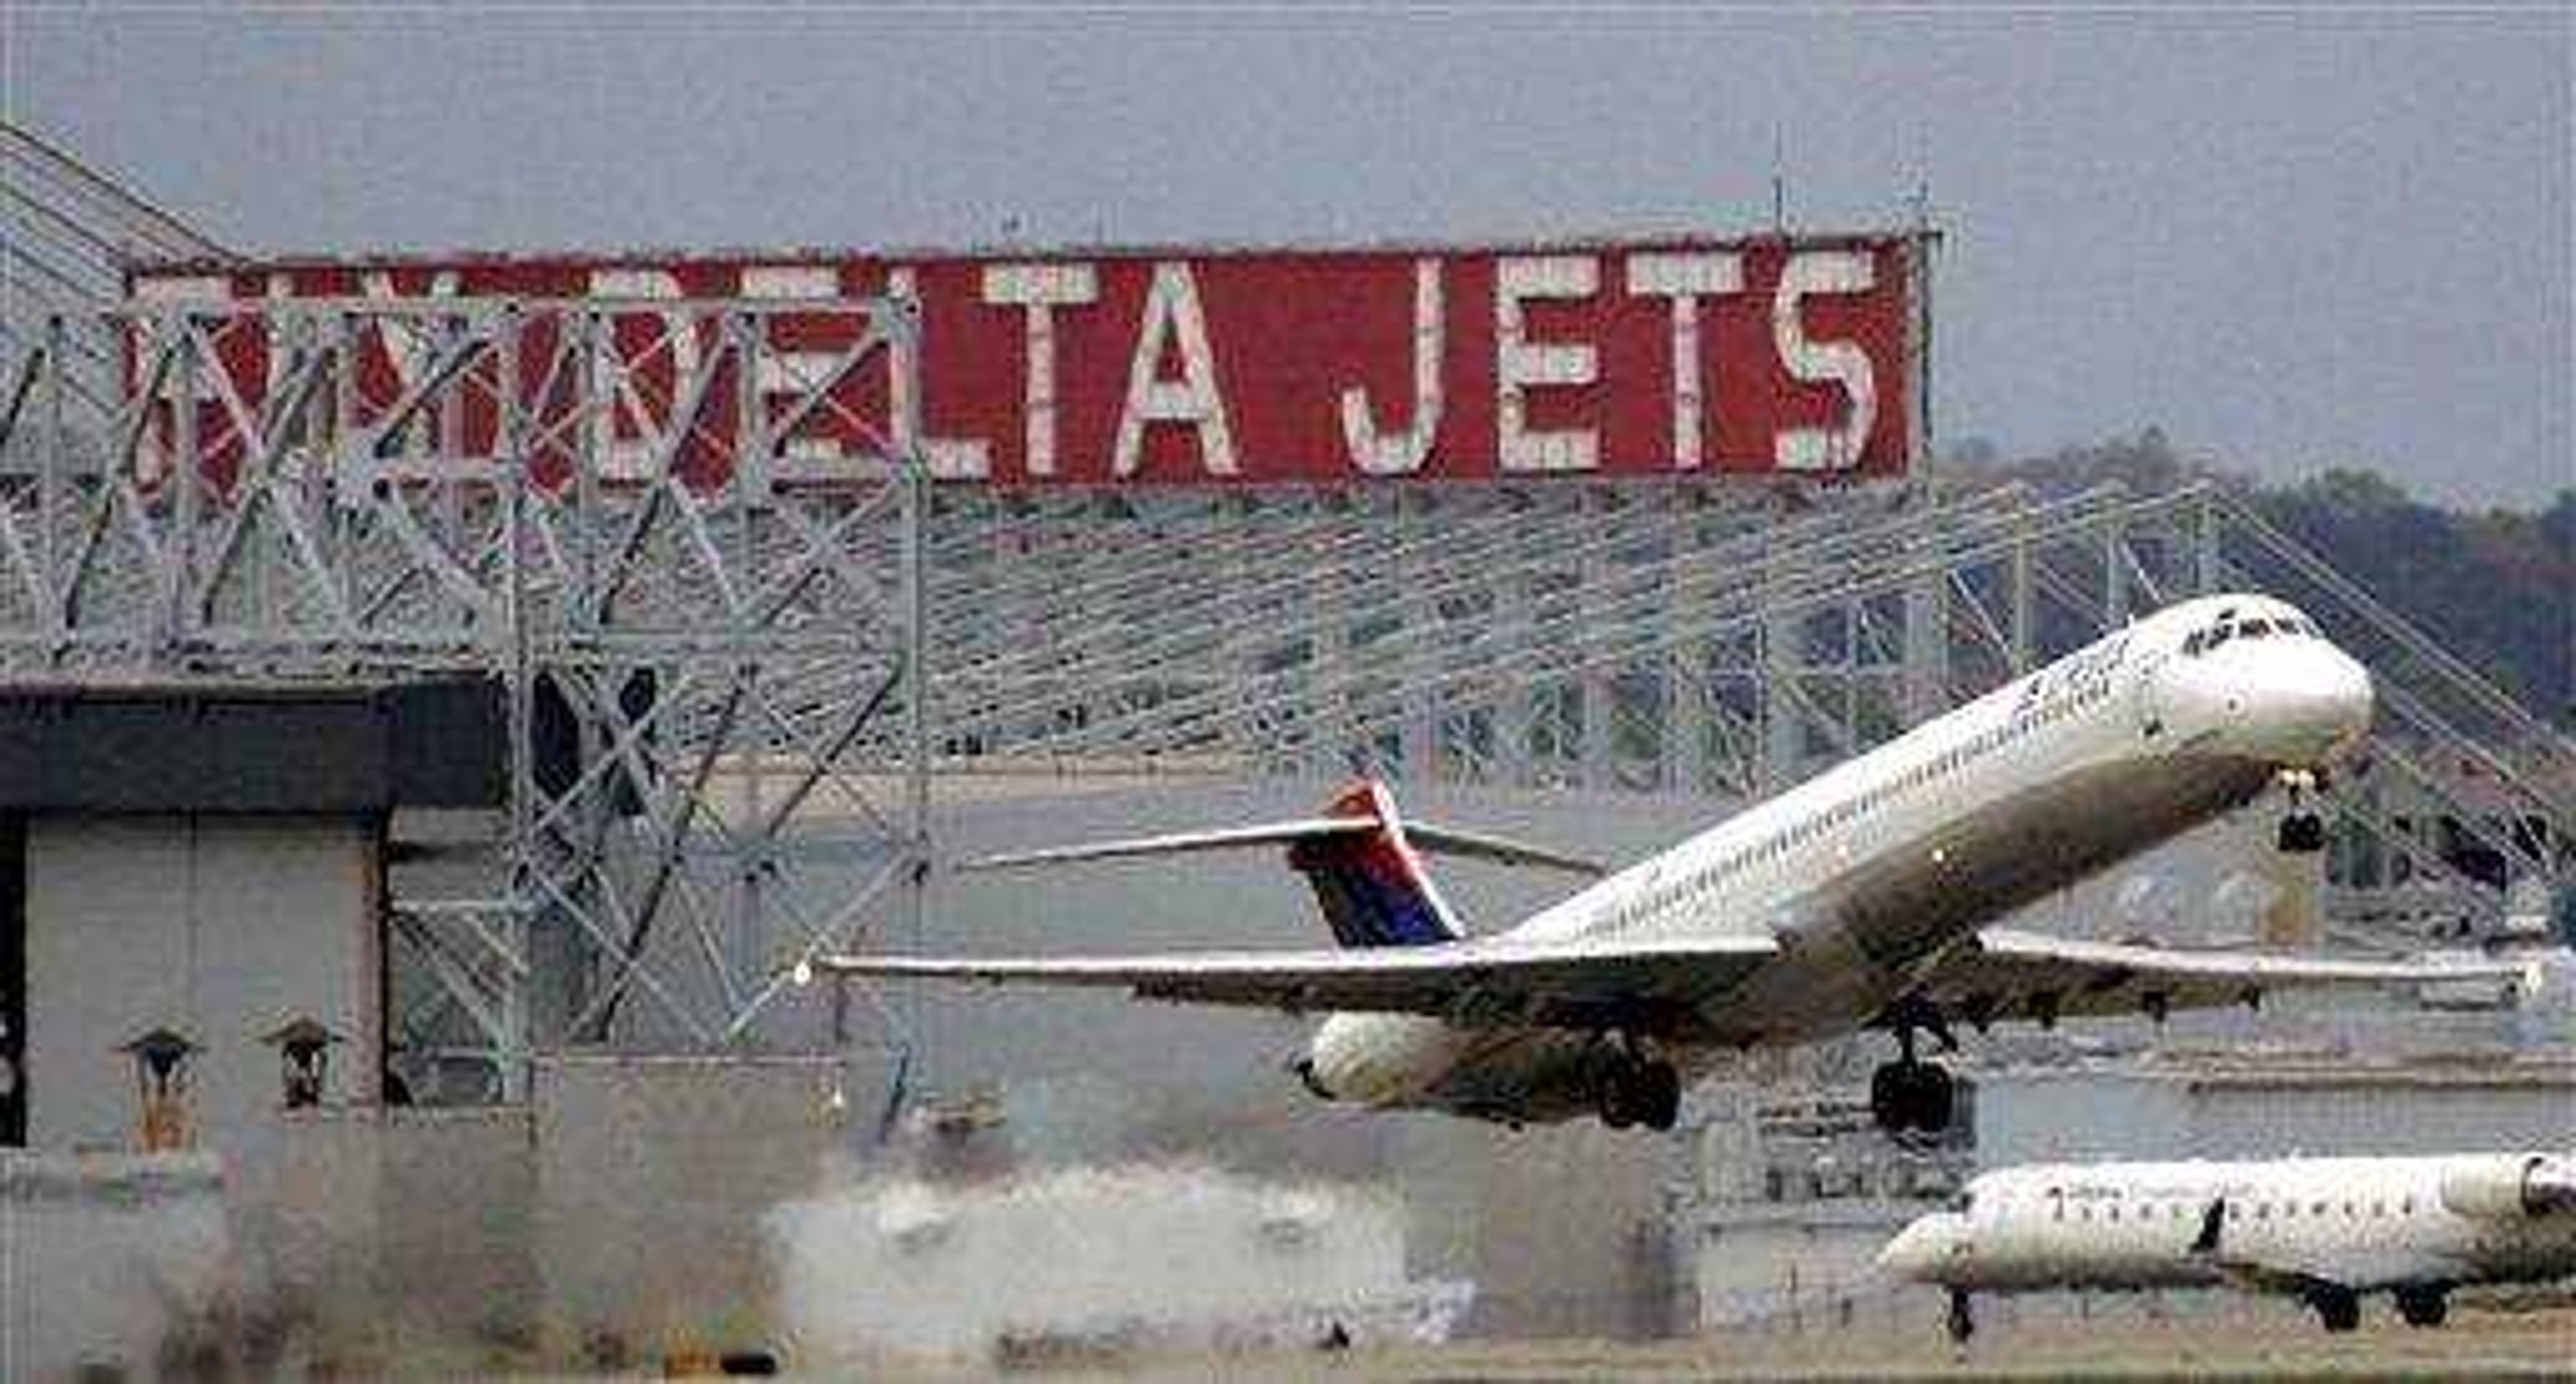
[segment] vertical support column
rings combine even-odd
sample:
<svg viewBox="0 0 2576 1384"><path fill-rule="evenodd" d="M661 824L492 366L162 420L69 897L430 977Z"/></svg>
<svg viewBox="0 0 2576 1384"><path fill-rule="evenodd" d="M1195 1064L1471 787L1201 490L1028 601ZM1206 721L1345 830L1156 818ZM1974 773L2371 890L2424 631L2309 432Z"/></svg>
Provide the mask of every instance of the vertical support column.
<svg viewBox="0 0 2576 1384"><path fill-rule="evenodd" d="M2210 595L2222 590L2226 582L2217 502L2211 494L2204 492L2193 507L2193 546L2195 595Z"/></svg>
<svg viewBox="0 0 2576 1384"><path fill-rule="evenodd" d="M893 300L894 334L901 347L891 362L894 370L913 372L897 404L893 427L903 453L897 458L901 503L901 597L903 605L903 692L905 703L905 868L898 884L900 925L909 949L918 955L925 940L926 891L932 862L930 817L932 716L929 698L926 534L930 481L920 447L918 360L919 308L916 300L904 295ZM917 1084L934 1083L922 983L912 982L905 995L908 1054Z"/></svg>
<svg viewBox="0 0 2576 1384"><path fill-rule="evenodd" d="M2104 581L2103 604L2105 629L2116 629L2127 621L2131 614L2131 582L2125 542L2126 532L2122 523L2116 519L2106 523L2102 540L2101 554Z"/></svg>
<svg viewBox="0 0 2576 1384"><path fill-rule="evenodd" d="M58 647L70 615L63 595L68 586L60 562L59 544L67 513L62 454L67 442L66 390L65 373L69 368L69 328L65 316L58 312L47 316L45 346L45 430L37 448L39 465L38 548L43 578L38 594L43 606L38 619L51 647Z"/></svg>
<svg viewBox="0 0 2576 1384"><path fill-rule="evenodd" d="M2009 561L2009 632L2012 675L2017 677L2030 671L2033 666L2035 637L2034 568L2035 557L2032 551L2032 536L2026 522L2016 525Z"/></svg>
<svg viewBox="0 0 2576 1384"><path fill-rule="evenodd" d="M1706 794L1712 791L1708 744L1711 731L1710 706L1715 694L1710 672L1715 655L1705 631L1710 622L1707 582L1692 559L1702 534L1701 519L1697 514L1673 525L1668 570L1670 581L1666 618L1678 625L1675 646L1665 669L1664 742L1667 789L1684 794Z"/></svg>
<svg viewBox="0 0 2576 1384"><path fill-rule="evenodd" d="M174 380L172 460L165 480L171 497L169 526L164 530L158 628L154 633L154 661L168 660L190 624L186 610L194 573L195 535L201 482L198 429L198 365L192 313L183 307L172 309L165 321L173 330L173 348L177 353Z"/></svg>
<svg viewBox="0 0 2576 1384"><path fill-rule="evenodd" d="M540 963L541 942L536 875L543 869L534 824L538 809L533 718L536 670L529 630L523 555L532 537L528 527L526 454L514 451L514 463L504 468L500 481L505 512L503 630L509 745L509 911L500 921L507 943L529 964L528 975L504 986L499 1005L503 1030L499 1062L500 1098L507 1105L528 1099L533 1030L530 992L540 975L558 975L569 988L578 969L566 938L550 939L562 950L560 968ZM567 1023L575 1007L567 1003L563 1012Z"/></svg>
<svg viewBox="0 0 2576 1384"><path fill-rule="evenodd" d="M1434 627L1443 617L1436 603L1406 602L1404 595L1437 578L1422 554L1417 525L1436 530L1444 521L1435 497L1427 494L1409 505L1405 491L1394 494L1392 522L1395 531L1398 562L1394 589L1386 595L1413 611L1411 618L1420 626L1398 631L1395 637L1417 648L1446 648L1449 643ZM1426 678L1416 678L1402 688L1401 751L1407 781L1426 785L1439 779L1441 762L1441 700Z"/></svg>
<svg viewBox="0 0 2576 1384"><path fill-rule="evenodd" d="M1796 781L1803 758L1805 733L1794 685L1806 655L1803 620L1780 610L1782 594L1793 585L1790 570L1798 555L1779 544L1774 527L1766 536L1764 589L1761 595L1758 684L1761 696L1762 748L1760 780L1763 793L1775 792ZM1766 516L1776 527L1779 515Z"/></svg>
<svg viewBox="0 0 2576 1384"><path fill-rule="evenodd" d="M760 586L759 524L768 509L771 450L763 388L768 317L756 307L738 305L725 315L722 334L733 350L735 435L724 485L732 497L734 582L755 600ZM779 845L777 836L793 829L785 821L738 843L744 853L732 862L741 899L740 915L729 920L726 963L737 985L752 986L768 964L766 886ZM775 731L768 731L739 743L746 823L765 824L771 821L767 780L771 758L765 740ZM727 614L734 648L756 648L765 632L761 611L748 604ZM735 655L726 671L729 698L751 699L764 669L758 660ZM674 849L687 850L686 835L696 828L696 814L685 807L673 816ZM740 721L729 716L717 736L731 740ZM723 548L711 539L709 548L721 558Z"/></svg>
<svg viewBox="0 0 2576 1384"><path fill-rule="evenodd" d="M1617 677L1614 669L1587 664L1578 676L1580 726L1579 767L1582 786L1592 792L1614 791L1616 786L1615 758ZM1591 545L1583 555L1577 577L1578 607L1588 623L1605 603L1611 568L1600 547ZM1591 514L1605 504L1597 494L1587 491L1579 502L1585 511L1603 522L1584 525L1584 532L1606 531L1612 516Z"/></svg>
<svg viewBox="0 0 2576 1384"><path fill-rule="evenodd" d="M1535 689L1529 673L1531 648L1530 585L1532 575L1530 557L1515 538L1513 554L1501 566L1494 592L1494 617L1500 647L1509 651L1517 673L1499 681L1492 709L1496 781L1515 787L1529 787L1536 779L1533 753Z"/></svg>
<svg viewBox="0 0 2576 1384"><path fill-rule="evenodd" d="M1904 724L1910 728L1937 717L1948 707L1950 678L1949 601L1948 579L1931 544L1925 544L1926 572L1909 584L1905 592L1903 646Z"/></svg>
<svg viewBox="0 0 2576 1384"><path fill-rule="evenodd" d="M1303 713L1307 731L1305 754L1308 772L1323 782L1335 781L1347 770L1345 730L1337 692L1348 670L1347 604L1340 586L1341 568L1333 563L1310 563L1303 577L1310 639Z"/></svg>

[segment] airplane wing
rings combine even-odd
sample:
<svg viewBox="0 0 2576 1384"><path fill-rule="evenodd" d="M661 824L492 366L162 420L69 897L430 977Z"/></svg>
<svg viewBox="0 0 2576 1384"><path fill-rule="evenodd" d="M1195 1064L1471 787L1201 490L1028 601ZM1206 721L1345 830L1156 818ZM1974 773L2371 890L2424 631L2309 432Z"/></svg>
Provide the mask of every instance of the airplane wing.
<svg viewBox="0 0 2576 1384"><path fill-rule="evenodd" d="M2235 1246L2234 1226L2241 1225L2241 1210L2231 1210L2224 1200L2212 1202L2204 1216L2201 1231L2189 1251L2241 1288L2298 1295L2324 1287L2359 1292L2459 1277L2464 1267L2445 1256L2397 1244L2375 1245L2348 1244L2330 1251L2281 1249L2251 1254Z"/></svg>
<svg viewBox="0 0 2576 1384"><path fill-rule="evenodd" d="M1432 1015L1465 1025L1619 1026L1652 1033L1683 1027L1694 1004L1739 982L1779 951L1768 935L1730 935L1653 941L1537 943L1495 938L1425 946L1289 951L1224 951L1129 956L995 959L829 956L811 963L817 973L858 977L907 977L1119 989L1143 999L1273 1009L1287 1012L1370 1011Z"/></svg>
<svg viewBox="0 0 2576 1384"><path fill-rule="evenodd" d="M2153 1016L2172 1009L2258 1003L2266 991L2325 985L2378 985L2502 979L2530 988L2531 969L2517 962L2439 962L2345 959L2246 951L2203 951L2065 938L2007 928L1988 928L1942 958L1922 982L1919 993L1947 1013L1959 1015L1980 1026L1995 1019L2022 1018L2050 1021L2059 1016L2144 1013Z"/></svg>

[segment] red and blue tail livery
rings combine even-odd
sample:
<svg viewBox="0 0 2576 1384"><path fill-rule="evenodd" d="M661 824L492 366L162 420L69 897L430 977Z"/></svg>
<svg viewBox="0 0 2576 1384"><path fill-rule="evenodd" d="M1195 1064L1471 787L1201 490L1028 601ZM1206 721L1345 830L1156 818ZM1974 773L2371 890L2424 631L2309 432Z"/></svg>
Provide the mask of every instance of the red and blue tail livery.
<svg viewBox="0 0 2576 1384"><path fill-rule="evenodd" d="M1463 934L1429 879L1396 814L1391 796L1381 783L1363 779L1340 792L1324 810L1329 818L1367 821L1375 829L1305 837L1292 842L1288 864L1308 879L1332 933L1341 945L1354 948L1422 946L1457 941Z"/></svg>

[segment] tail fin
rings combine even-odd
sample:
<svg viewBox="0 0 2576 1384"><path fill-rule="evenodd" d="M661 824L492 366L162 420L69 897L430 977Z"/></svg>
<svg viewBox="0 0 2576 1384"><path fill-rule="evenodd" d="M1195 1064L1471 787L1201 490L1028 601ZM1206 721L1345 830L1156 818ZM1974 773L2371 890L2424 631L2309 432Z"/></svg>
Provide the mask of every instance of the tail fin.
<svg viewBox="0 0 2576 1384"><path fill-rule="evenodd" d="M1307 878L1335 939L1346 947L1420 946L1456 941L1463 936L1452 913L1431 882L1396 813L1390 792L1375 780L1362 780L1341 791L1324 810L1327 817L1368 821L1374 829L1305 837L1292 843L1288 864Z"/></svg>

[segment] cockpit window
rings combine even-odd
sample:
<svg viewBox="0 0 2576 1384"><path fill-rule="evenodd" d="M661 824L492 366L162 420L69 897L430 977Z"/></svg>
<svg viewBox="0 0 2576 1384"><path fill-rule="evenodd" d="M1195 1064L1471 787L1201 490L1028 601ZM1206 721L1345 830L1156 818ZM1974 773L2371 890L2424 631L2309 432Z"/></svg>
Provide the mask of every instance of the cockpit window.
<svg viewBox="0 0 2576 1384"><path fill-rule="evenodd" d="M1970 1191L1964 1189L1957 1192L1949 1199L1947 1207L1949 1211L1963 1215L1969 1214L1973 1210L1974 1194Z"/></svg>
<svg viewBox="0 0 2576 1384"><path fill-rule="evenodd" d="M2299 614L2253 615L2240 616L2237 607L2220 611L2212 625L2187 635L2182 644L2183 653L2192 657L2205 654L2237 638L2298 637L2322 638L2322 634L2310 620Z"/></svg>

